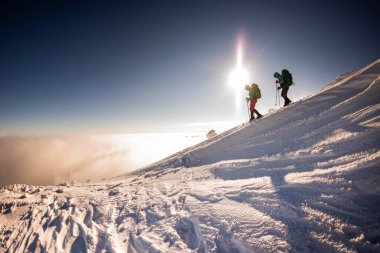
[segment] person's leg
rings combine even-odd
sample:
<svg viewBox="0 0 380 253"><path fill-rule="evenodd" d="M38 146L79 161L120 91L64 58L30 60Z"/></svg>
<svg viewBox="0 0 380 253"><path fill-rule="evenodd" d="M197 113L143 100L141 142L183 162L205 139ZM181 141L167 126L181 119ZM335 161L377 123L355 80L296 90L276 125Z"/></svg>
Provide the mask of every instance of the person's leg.
<svg viewBox="0 0 380 253"><path fill-rule="evenodd" d="M252 108L254 113L256 113L257 117L257 119L261 118L262 116L255 108L255 106L257 102L257 100L255 100L254 103L254 107Z"/></svg>
<svg viewBox="0 0 380 253"><path fill-rule="evenodd" d="M251 100L250 103L250 108L251 116L250 120L256 119L254 117L255 105L257 101L258 100Z"/></svg>
<svg viewBox="0 0 380 253"><path fill-rule="evenodd" d="M263 118L263 115L259 113L255 108L254 111L257 115L257 119L261 118L262 116Z"/></svg>
<svg viewBox="0 0 380 253"><path fill-rule="evenodd" d="M290 102L291 104L291 100L287 97L288 89L289 91L289 86L284 86L282 89L281 95L284 99L285 100L284 105L285 106L287 106Z"/></svg>

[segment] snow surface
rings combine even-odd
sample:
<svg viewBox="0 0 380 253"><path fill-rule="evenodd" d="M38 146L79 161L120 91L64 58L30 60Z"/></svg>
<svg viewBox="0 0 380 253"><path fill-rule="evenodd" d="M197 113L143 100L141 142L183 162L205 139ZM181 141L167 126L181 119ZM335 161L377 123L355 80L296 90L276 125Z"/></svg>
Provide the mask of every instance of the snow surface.
<svg viewBox="0 0 380 253"><path fill-rule="evenodd" d="M280 109L251 124L243 124L169 157L139 171L97 183L51 186L44 187L23 185L12 185L0 189L0 252L226 252L380 252L380 95L380 60L360 70L348 72L338 78L319 93Z"/></svg>

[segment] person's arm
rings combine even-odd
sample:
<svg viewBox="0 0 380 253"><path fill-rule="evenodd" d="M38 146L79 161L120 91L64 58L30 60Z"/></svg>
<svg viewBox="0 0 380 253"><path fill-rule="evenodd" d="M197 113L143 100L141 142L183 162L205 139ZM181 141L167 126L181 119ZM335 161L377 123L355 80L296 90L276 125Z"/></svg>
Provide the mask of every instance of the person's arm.
<svg viewBox="0 0 380 253"><path fill-rule="evenodd" d="M256 99L256 92L253 90L252 90L249 95L251 101L255 99Z"/></svg>
<svg viewBox="0 0 380 253"><path fill-rule="evenodd" d="M276 79L275 83L276 83L277 90L281 89L282 87L281 88L281 83L279 79ZM278 85L280 86L277 86Z"/></svg>
<svg viewBox="0 0 380 253"><path fill-rule="evenodd" d="M279 79L279 82L281 86L284 84L284 79L282 75L280 75L278 79Z"/></svg>

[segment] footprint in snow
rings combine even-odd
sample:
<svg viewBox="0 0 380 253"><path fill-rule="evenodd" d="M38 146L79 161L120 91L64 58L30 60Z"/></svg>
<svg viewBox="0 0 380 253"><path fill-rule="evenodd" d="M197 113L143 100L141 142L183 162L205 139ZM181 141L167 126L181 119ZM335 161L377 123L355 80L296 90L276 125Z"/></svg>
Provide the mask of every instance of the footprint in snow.
<svg viewBox="0 0 380 253"><path fill-rule="evenodd" d="M119 191L117 190L111 190L108 195L111 196L115 196L119 194Z"/></svg>

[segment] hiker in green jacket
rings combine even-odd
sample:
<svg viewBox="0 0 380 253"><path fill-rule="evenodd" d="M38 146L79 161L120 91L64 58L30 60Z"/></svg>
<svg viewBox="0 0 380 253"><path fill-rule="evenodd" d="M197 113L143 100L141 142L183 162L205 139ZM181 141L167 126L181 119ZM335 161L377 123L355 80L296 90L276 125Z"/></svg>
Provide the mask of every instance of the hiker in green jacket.
<svg viewBox="0 0 380 253"><path fill-rule="evenodd" d="M259 88L257 84L255 83L254 82L251 86L247 85L245 87L245 91L246 89L249 93L249 98L246 98L247 103L250 102L250 120L251 122L254 118L255 120L254 113L256 113L258 119L262 117L262 113L261 115L255 108L255 106L257 102L257 100L261 98L261 93Z"/></svg>

